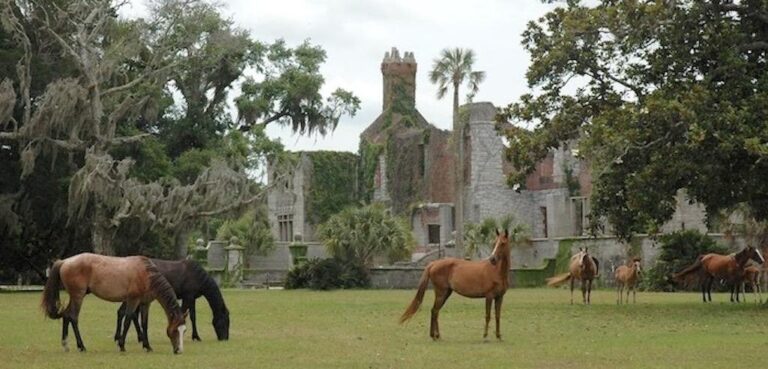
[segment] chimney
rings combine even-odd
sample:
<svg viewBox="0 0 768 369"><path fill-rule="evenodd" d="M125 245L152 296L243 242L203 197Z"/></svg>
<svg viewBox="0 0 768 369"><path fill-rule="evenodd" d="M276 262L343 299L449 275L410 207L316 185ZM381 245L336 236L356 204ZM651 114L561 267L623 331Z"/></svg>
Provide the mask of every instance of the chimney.
<svg viewBox="0 0 768 369"><path fill-rule="evenodd" d="M392 107L393 103L397 100L399 104L406 104L397 106L400 109L415 109L415 78L417 67L413 52L407 52L401 57L397 48L393 47L390 52L386 52L383 60L381 66L383 81L383 103L382 110L385 111Z"/></svg>

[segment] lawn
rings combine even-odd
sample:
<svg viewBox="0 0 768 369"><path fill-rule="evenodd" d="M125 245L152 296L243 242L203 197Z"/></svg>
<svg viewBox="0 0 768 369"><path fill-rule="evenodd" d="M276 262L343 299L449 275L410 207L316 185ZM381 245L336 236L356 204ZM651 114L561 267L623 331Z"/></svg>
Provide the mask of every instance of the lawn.
<svg viewBox="0 0 768 369"><path fill-rule="evenodd" d="M217 342L210 321L210 311L203 300L198 300L198 319L203 342L190 342L188 329L183 355L172 355L169 340L164 336L165 318L159 306L153 303L150 331L154 352L144 354L131 331L126 353L119 353L112 339L116 305L88 296L83 306L80 326L88 353L63 352L60 343L61 321L46 320L38 307L39 293L0 293L0 368L292 368L607 368L719 368L764 366L768 347L767 310L751 304L728 304L724 294L713 295L714 304L703 305L696 294L640 293L638 305L616 306L614 292L605 290L593 292L593 306L569 305L567 290L515 289L507 293L502 312L502 342L482 339L484 301L452 296L441 313L441 342L433 342L428 335L428 314L433 294L428 293L421 310L408 325L397 325L397 319L413 296L414 291L371 290L330 292L262 290L226 290L225 295L231 314L232 324L229 342ZM74 336L70 334L70 347L75 348Z"/></svg>

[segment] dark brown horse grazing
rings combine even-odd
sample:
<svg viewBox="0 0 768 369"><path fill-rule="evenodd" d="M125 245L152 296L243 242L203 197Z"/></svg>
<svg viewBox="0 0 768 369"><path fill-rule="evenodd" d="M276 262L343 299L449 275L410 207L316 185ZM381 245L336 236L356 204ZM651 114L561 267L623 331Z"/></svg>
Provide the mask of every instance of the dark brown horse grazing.
<svg viewBox="0 0 768 369"><path fill-rule="evenodd" d="M486 313L484 338L487 338L491 311L491 303L495 302L496 337L501 340L500 327L500 313L504 295L508 287L508 279L510 263L509 236L507 229L501 235L497 229L495 244L490 259L481 261L470 261L454 258L447 258L434 261L427 265L420 280L417 294L400 318L401 324L411 318L418 310L430 281L433 285L435 293L435 301L431 312L430 337L437 341L440 337L438 319L439 311L453 291L470 298L485 298Z"/></svg>
<svg viewBox="0 0 768 369"><path fill-rule="evenodd" d="M573 304L573 293L575 280L579 279L581 282L582 295L584 304L591 304L591 292L593 279L598 276L599 266L598 260L590 255L587 248L580 248L578 253L571 257L569 268L569 272L553 277L547 279L547 286L557 286L565 282L570 280L571 304Z"/></svg>
<svg viewBox="0 0 768 369"><path fill-rule="evenodd" d="M711 290L713 282L721 279L726 281L730 285L732 290L738 285L740 285L746 263L751 259L758 263L763 264L764 260L759 250L751 246L748 246L739 252L727 255L723 255L712 253L699 256L694 264L673 275L673 279L680 281L687 275L695 272L699 273L703 302L711 302ZM733 295L730 302L734 302Z"/></svg>
<svg viewBox="0 0 768 369"><path fill-rule="evenodd" d="M148 308L150 301L157 299L165 311L168 321L166 333L170 339L174 353L181 353L183 349L183 337L186 315L182 313L172 288L165 278L157 270L155 266L148 258L140 256L122 257L112 257L88 253L84 253L53 263L43 294L41 305L50 319L63 318L62 345L68 352L67 340L69 323L73 327L79 351L85 351L78 325L79 313L85 294L92 293L102 299L113 302L126 302L126 313L131 318L140 304ZM61 309L59 292L62 287L67 290L70 299L66 308ZM126 323L124 333L118 342L121 351L125 351L125 333L128 327ZM151 351L146 334L143 341L145 350Z"/></svg>
<svg viewBox="0 0 768 369"><path fill-rule="evenodd" d="M618 267L615 271L615 279L617 286L617 304L622 304L622 293L625 288L626 290L626 299L625 303L628 303L630 291L633 291L633 302L636 303L636 288L642 272L642 268L640 263L641 259L639 258L634 258L630 265L623 265Z"/></svg>
<svg viewBox="0 0 768 369"><path fill-rule="evenodd" d="M213 317L212 323L218 340L228 340L230 320L229 313L218 285L198 263L192 260L184 260L172 261L157 259L150 259L171 285L177 297L182 300L181 311L188 312L192 325L192 339L200 341L196 323L196 317L195 300L201 296L205 297L211 309ZM121 336L121 329L125 315L125 302L118 310L116 330L114 338L117 342ZM139 325L139 314L134 315L133 322L140 340L147 327ZM145 321L142 312L142 321Z"/></svg>

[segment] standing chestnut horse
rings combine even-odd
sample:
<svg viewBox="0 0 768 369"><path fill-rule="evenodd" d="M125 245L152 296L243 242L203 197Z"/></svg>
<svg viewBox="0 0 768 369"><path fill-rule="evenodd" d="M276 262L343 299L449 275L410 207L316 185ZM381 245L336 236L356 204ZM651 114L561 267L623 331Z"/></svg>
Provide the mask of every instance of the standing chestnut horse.
<svg viewBox="0 0 768 369"><path fill-rule="evenodd" d="M633 291L633 303L636 303L636 289L642 269L640 264L641 258L634 258L629 266L625 265L619 266L615 271L615 279L617 286L617 304L622 304L622 292L626 287L626 299L625 303L628 303L630 291Z"/></svg>
<svg viewBox="0 0 768 369"><path fill-rule="evenodd" d="M483 337L487 339L491 310L491 303L495 302L496 337L501 340L500 327L500 313L504 295L508 287L508 279L510 263L509 236L507 229L501 235L497 229L495 244L490 259L481 261L470 261L454 258L448 258L434 261L427 265L421 277L416 295L400 319L401 324L411 318L417 311L423 299L428 283L432 281L435 293L435 301L431 312L430 337L434 340L438 340L440 336L438 321L439 311L453 291L470 298L485 298L486 306L485 332Z"/></svg>
<svg viewBox="0 0 768 369"><path fill-rule="evenodd" d="M183 349L183 337L186 315L182 313L172 288L165 278L157 270L154 264L147 258L142 256L120 257L113 257L87 253L54 262L44 289L41 305L50 319L63 318L62 345L67 352L68 325L71 324L75 334L78 349L82 352L86 350L81 338L78 325L79 313L85 295L91 293L104 300L115 302L126 302L126 315L132 318L140 304L146 308L152 300L157 299L165 311L168 321L167 334L171 341L174 353L181 353ZM66 308L61 309L59 292L62 287L67 290L70 299ZM124 331L118 342L121 351L125 351L125 336L130 320L127 319ZM152 351L146 335L143 336L143 346L148 351Z"/></svg>
<svg viewBox="0 0 768 369"><path fill-rule="evenodd" d="M760 264L764 264L764 260L759 250L751 246L748 246L739 252L727 255L723 255L712 253L699 256L694 264L673 275L673 279L682 281L682 277L694 272L699 272L702 295L703 302L711 302L711 290L713 281L723 279L730 285L732 291L738 285L740 285L746 263L751 259ZM730 302L734 302L733 295Z"/></svg>
<svg viewBox="0 0 768 369"><path fill-rule="evenodd" d="M593 279L598 276L599 267L599 263L597 259L589 255L587 248L580 248L578 253L572 256L570 260L569 272L553 277L547 279L547 286L557 286L569 280L570 280L571 304L573 304L573 294L575 279L579 279L581 282L582 295L584 304L590 304L591 291Z"/></svg>

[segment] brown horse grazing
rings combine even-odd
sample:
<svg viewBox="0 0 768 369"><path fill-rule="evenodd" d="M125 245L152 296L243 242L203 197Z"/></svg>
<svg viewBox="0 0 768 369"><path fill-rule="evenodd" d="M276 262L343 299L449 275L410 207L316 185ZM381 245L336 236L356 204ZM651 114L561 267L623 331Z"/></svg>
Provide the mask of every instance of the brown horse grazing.
<svg viewBox="0 0 768 369"><path fill-rule="evenodd" d="M411 318L418 310L430 281L433 285L435 293L435 301L431 312L430 337L434 340L438 340L440 336L438 320L439 311L454 290L462 296L473 298L485 298L486 313L484 338L487 338L491 311L491 302L495 303L496 337L501 341L500 326L500 313L504 295L508 287L508 279L510 264L509 235L506 229L502 235L497 229L495 245L490 258L482 261L470 261L454 258L447 258L434 261L427 265L421 277L416 295L400 319L401 324Z"/></svg>
<svg viewBox="0 0 768 369"><path fill-rule="evenodd" d="M640 263L641 259L639 258L634 258L630 265L623 265L618 267L615 271L615 279L617 286L617 305L622 303L623 290L626 289L626 299L625 303L628 303L630 291L633 293L633 303L636 303L636 289L640 276L642 272L642 268Z"/></svg>
<svg viewBox="0 0 768 369"><path fill-rule="evenodd" d="M157 270L154 264L147 258L142 256L120 257L113 257L87 253L54 262L44 289L41 305L50 319L63 318L62 345L67 352L68 325L72 324L79 351L85 351L78 325L78 318L82 302L86 294L91 293L102 299L113 302L126 302L126 314L131 317L136 313L136 309L140 304L146 308L152 300L157 299L165 311L168 321L166 333L171 341L174 353L181 353L183 349L183 335L185 328L186 314L182 313L172 288L165 278ZM67 290L69 297L68 305L62 310L59 296L59 292L62 287ZM125 336L130 320L128 319L122 336L118 342L121 351L125 351ZM147 351L151 351L146 333L143 338L143 346Z"/></svg>
<svg viewBox="0 0 768 369"><path fill-rule="evenodd" d="M597 259L588 254L588 248L580 248L578 253L572 256L570 260L569 272L553 277L547 279L547 286L557 286L569 280L570 280L571 304L573 304L573 293L575 280L579 279L581 282L582 295L584 304L590 304L592 284L593 279L598 276L599 268L599 263Z"/></svg>
<svg viewBox="0 0 768 369"><path fill-rule="evenodd" d="M673 275L673 279L680 280L690 273L699 272L703 302L711 302L711 289L714 281L722 279L729 283L732 290L738 284L740 284L745 266L750 259L760 264L764 264L764 260L759 250L751 246L748 246L739 252L727 255L723 255L712 253L699 256L694 264ZM733 295L730 302L734 302Z"/></svg>
<svg viewBox="0 0 768 369"><path fill-rule="evenodd" d="M756 303L762 303L762 299L760 287L760 279L761 269L755 266L749 266L744 269L743 277L740 284L736 290L736 301L739 301L739 288L742 294L746 295L745 285L748 283L751 287ZM745 298L744 298L746 303L746 296Z"/></svg>

